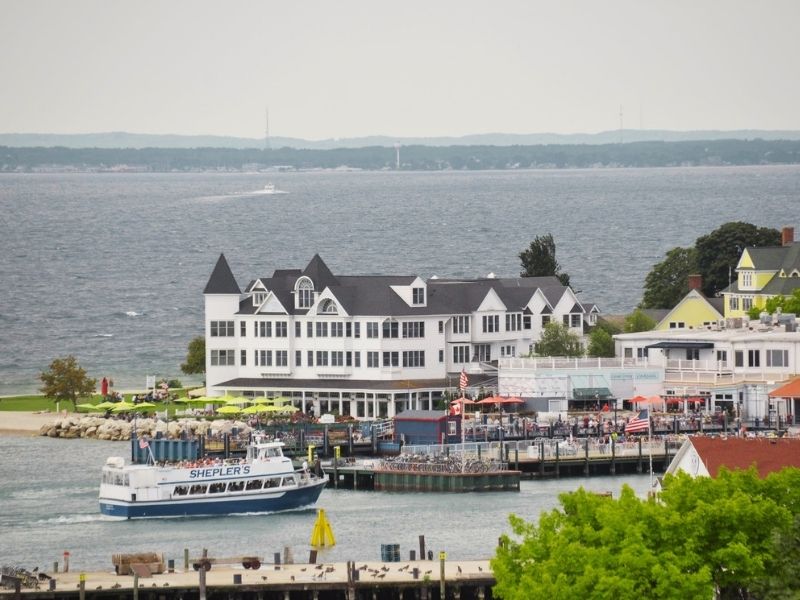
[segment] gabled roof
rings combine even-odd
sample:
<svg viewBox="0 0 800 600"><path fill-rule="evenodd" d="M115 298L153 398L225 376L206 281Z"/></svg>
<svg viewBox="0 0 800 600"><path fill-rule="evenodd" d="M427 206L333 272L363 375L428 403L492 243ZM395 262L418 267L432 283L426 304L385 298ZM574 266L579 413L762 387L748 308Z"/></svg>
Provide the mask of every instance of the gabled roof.
<svg viewBox="0 0 800 600"><path fill-rule="evenodd" d="M317 291L321 291L327 287L331 287L337 285L338 281L318 254L316 253L304 270L303 274L311 279Z"/></svg>
<svg viewBox="0 0 800 600"><path fill-rule="evenodd" d="M800 377L798 377L785 384L769 392L768 396L774 398L800 398Z"/></svg>
<svg viewBox="0 0 800 600"><path fill-rule="evenodd" d="M221 254L204 289L203 294L241 294L241 291L223 254Z"/></svg>
<svg viewBox="0 0 800 600"><path fill-rule="evenodd" d="M800 438L730 438L694 436L689 438L689 442L692 444L711 477L716 477L721 467L725 467L730 470L747 469L755 465L761 478L771 473L786 467L800 467Z"/></svg>
<svg viewBox="0 0 800 600"><path fill-rule="evenodd" d="M686 304L690 302L700 302L708 306L708 308L716 313L715 320L719 320L723 318L724 310L724 298L716 298L714 303L697 289L690 289L688 293L680 300L676 306L671 309L657 322L657 328L666 322Z"/></svg>

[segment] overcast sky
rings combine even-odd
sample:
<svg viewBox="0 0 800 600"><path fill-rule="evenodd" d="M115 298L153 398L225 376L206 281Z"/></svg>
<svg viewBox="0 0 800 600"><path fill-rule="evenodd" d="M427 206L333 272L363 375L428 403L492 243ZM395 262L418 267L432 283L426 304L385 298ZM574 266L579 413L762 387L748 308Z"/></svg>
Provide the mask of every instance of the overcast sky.
<svg viewBox="0 0 800 600"><path fill-rule="evenodd" d="M0 132L81 133L110 131L229 135L255 138L264 136L265 110L269 105L271 135L313 139L367 135L432 136L483 133L593 132L619 128L621 105L625 128L668 129L800 129L800 0L630 0L475 1L471 0L282 0L231 1L193 0L0 0Z"/></svg>

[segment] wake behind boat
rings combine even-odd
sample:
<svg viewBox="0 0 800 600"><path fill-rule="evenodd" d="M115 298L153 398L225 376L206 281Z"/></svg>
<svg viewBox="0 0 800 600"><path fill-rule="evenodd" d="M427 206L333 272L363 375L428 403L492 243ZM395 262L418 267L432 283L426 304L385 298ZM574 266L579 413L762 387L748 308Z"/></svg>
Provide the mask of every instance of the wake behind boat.
<svg viewBox="0 0 800 600"><path fill-rule="evenodd" d="M305 464L302 470L295 470L289 458L282 454L283 442L269 441L256 435L248 446L246 458L212 462L206 461L183 461L174 465L138 464L126 464L123 457L109 457L103 467L99 498L101 514L126 519L136 518L233 514L289 510L315 504L327 482L327 477L314 475Z"/></svg>
<svg viewBox="0 0 800 600"><path fill-rule="evenodd" d="M287 194L290 192L286 191L277 189L274 184L270 182L265 185L263 189L250 192L246 192L241 195L250 196L273 195L283 194Z"/></svg>

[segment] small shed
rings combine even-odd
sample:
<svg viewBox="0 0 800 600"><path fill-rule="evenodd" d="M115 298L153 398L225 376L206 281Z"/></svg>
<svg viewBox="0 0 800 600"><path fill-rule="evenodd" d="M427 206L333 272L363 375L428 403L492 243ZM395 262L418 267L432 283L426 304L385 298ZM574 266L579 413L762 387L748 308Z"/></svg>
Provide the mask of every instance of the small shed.
<svg viewBox="0 0 800 600"><path fill-rule="evenodd" d="M404 443L413 445L455 443L460 441L461 431L461 416L449 416L446 411L428 410L407 410L395 416L395 439Z"/></svg>

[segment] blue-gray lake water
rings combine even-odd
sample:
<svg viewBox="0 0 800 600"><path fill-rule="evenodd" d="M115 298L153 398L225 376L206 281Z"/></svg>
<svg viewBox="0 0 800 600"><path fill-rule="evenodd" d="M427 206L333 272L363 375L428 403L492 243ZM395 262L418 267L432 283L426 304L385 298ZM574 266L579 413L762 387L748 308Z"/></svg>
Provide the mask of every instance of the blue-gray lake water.
<svg viewBox="0 0 800 600"><path fill-rule="evenodd" d="M72 570L112 570L111 554L122 552L163 552L182 566L184 547L195 557L206 547L212 556L231 556L255 554L269 558L289 545L297 561L306 561L316 512L313 508L294 512L205 518L120 521L108 520L100 515L97 501L100 469L109 455L129 456L129 443L8 436L0 438L0 454L3 458L0 487L0 563L50 570L54 561L61 562L64 551L70 551ZM628 484L642 497L650 486L649 475L579 478L546 481L523 481L521 492L453 494L407 494L325 489L316 506L326 510L337 544L321 552L320 561L380 560L380 544L399 544L404 558L410 549L418 549L418 536L423 534L435 557L441 549L452 559L478 559L492 557L499 535L510 532L507 517L510 512L534 522L541 511L557 507L557 494L583 486L594 491L611 491L616 498L623 484Z"/></svg>
<svg viewBox="0 0 800 600"><path fill-rule="evenodd" d="M265 174L0 174L0 346L0 395L35 392L39 374L54 358L73 354L93 378L112 377L118 388L144 388L146 374L193 381L179 373L189 340L203 332L203 288L219 254L224 252L241 286L278 268L302 268L318 252L335 274L407 274L451 276L519 275L519 254L537 234L553 233L559 262L584 301L597 303L604 313L627 313L640 301L645 274L674 246L687 246L726 221L741 220L768 227L796 226L800 197L800 166L765 167L413 173L379 172L310 172ZM237 194L262 188L268 180L290 194L250 197Z"/></svg>

